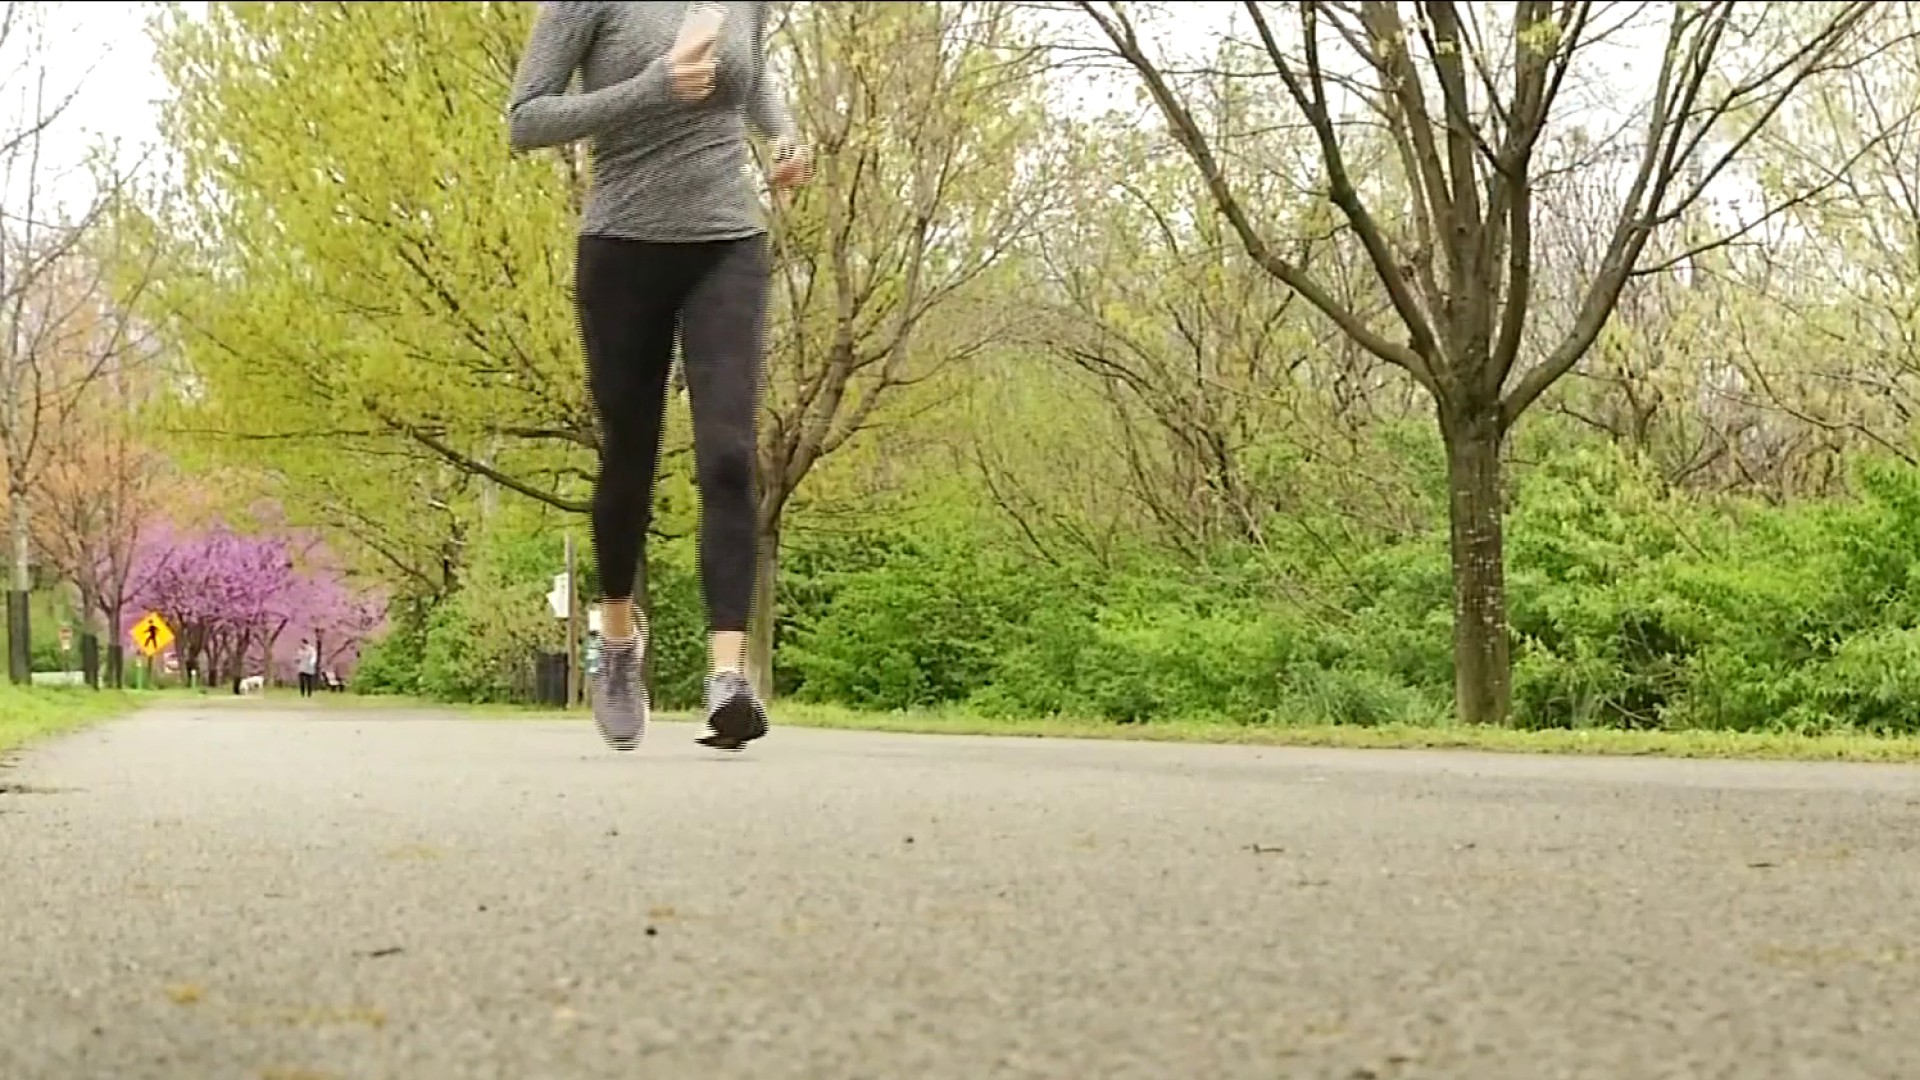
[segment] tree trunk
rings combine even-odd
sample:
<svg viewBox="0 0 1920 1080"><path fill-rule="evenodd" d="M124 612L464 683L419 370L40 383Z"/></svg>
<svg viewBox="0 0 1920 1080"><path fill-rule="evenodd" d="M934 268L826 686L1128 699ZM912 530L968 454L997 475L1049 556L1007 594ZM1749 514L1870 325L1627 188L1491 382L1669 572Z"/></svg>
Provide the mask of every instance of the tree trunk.
<svg viewBox="0 0 1920 1080"><path fill-rule="evenodd" d="M241 695L241 685L243 680L248 677L246 671L253 642L251 632L244 632L238 635L228 662L229 671L228 678L234 696Z"/></svg>
<svg viewBox="0 0 1920 1080"><path fill-rule="evenodd" d="M14 478L9 483L9 515L11 570L7 605L9 634L9 678L15 685L23 685L31 682L31 622L30 618L31 568L31 523L29 497L25 484Z"/></svg>
<svg viewBox="0 0 1920 1080"><path fill-rule="evenodd" d="M749 677L763 700L771 702L774 688L774 657L779 556L779 531L777 526L763 527L758 544L758 553L747 650L747 665Z"/></svg>
<svg viewBox="0 0 1920 1080"><path fill-rule="evenodd" d="M290 625L290 622L284 622L270 634L264 636L263 649L263 681L266 686L277 687L281 685L277 679L273 659L278 642Z"/></svg>
<svg viewBox="0 0 1920 1080"><path fill-rule="evenodd" d="M1510 648L1505 606L1502 516L1502 435L1495 418L1483 415L1442 420L1447 453L1449 486L1450 549L1454 592L1454 647L1457 716L1467 724L1501 724L1508 719L1511 700Z"/></svg>
<svg viewBox="0 0 1920 1080"><path fill-rule="evenodd" d="M101 656L98 636L89 628L80 634L78 643L81 667L84 681L88 687L96 690L102 688L103 682L101 667Z"/></svg>
<svg viewBox="0 0 1920 1080"><path fill-rule="evenodd" d="M105 639L107 643L106 654L106 668L108 683L114 689L124 689L124 645L122 639L122 623L125 609L118 604L103 612L106 616Z"/></svg>
<svg viewBox="0 0 1920 1080"><path fill-rule="evenodd" d="M79 588L78 646L81 654L81 668L86 685L97 690L101 685L101 676L99 642L95 629L98 622L99 603L94 591L83 583Z"/></svg>

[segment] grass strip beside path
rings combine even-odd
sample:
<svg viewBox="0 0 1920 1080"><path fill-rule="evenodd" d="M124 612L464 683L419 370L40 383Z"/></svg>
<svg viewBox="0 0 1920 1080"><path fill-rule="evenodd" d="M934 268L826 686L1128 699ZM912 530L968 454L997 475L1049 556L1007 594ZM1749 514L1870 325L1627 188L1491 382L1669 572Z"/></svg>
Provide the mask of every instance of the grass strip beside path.
<svg viewBox="0 0 1920 1080"><path fill-rule="evenodd" d="M0 684L0 753L15 749L33 740L71 731L86 724L124 713L132 707L132 698L126 692L100 691L80 688L18 687Z"/></svg>
<svg viewBox="0 0 1920 1080"><path fill-rule="evenodd" d="M866 713L808 705L781 704L774 711L775 722L812 727L933 734L1183 742L1366 749L1453 749L1485 752L1815 761L1920 762L1920 738L1848 733L1812 735L1706 731L1632 731L1601 729L1524 730L1457 725L1305 726L1175 722L1126 725L1069 719L1002 720L946 713Z"/></svg>
<svg viewBox="0 0 1920 1080"><path fill-rule="evenodd" d="M775 725L938 735L1089 739L1372 749L1445 749L1489 752L1722 759L1920 763L1920 737L1845 733L1810 735L1777 732L1683 731L1633 731L1602 729L1521 730L1457 725L1306 726L1181 722L1125 724L1063 718L1003 720L950 711L884 713L779 701L772 710ZM411 699L323 694L316 702L336 707L454 710L477 719L587 719L585 709L568 713L514 706L454 706ZM691 720L690 716L667 714L664 719Z"/></svg>

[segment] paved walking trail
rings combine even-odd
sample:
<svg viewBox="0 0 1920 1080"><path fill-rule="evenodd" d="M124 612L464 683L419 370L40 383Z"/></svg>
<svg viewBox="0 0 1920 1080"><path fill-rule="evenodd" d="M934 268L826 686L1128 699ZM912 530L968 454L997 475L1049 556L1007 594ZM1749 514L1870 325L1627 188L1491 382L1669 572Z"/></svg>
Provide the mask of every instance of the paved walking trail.
<svg viewBox="0 0 1920 1080"><path fill-rule="evenodd" d="M783 729L744 757L723 757L691 745L692 729L662 724L637 756L603 753L586 723L515 722L280 703L167 707L32 750L0 774L0 1076L10 1080L601 1080L981 1080L1203 1080L1914 1079L1920 1067L1920 770L1893 767L1543 758L922 737Z"/></svg>

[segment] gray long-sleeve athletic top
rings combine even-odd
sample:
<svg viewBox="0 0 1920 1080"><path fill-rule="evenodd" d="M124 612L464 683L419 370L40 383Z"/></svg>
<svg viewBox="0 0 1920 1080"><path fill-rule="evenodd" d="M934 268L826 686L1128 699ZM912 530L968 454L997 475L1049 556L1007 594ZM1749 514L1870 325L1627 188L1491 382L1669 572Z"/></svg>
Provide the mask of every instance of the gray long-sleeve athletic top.
<svg viewBox="0 0 1920 1080"><path fill-rule="evenodd" d="M510 143L515 152L591 139L592 177L581 233L666 243L737 239L765 232L756 192L748 177L747 121L768 139L791 138L794 125L764 65L765 2L730 2L716 49L715 89L703 102L685 103L671 95L667 61L689 4L685 2L561 2L543 2L515 80L510 107ZM568 92L575 70L581 74L582 92Z"/></svg>

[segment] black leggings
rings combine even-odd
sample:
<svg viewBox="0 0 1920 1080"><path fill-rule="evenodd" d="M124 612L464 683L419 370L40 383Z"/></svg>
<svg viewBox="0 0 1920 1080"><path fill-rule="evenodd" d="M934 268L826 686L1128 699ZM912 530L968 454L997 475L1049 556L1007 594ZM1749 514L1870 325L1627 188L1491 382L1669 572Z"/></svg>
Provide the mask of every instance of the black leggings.
<svg viewBox="0 0 1920 1080"><path fill-rule="evenodd" d="M748 625L756 567L757 425L763 390L763 334L769 271L765 236L704 243L656 243L583 235L578 244L576 291L590 390L601 433L600 465L592 508L593 537L603 597L630 600L651 516L676 328L692 412L696 477L700 501L699 560L710 631L744 631Z"/></svg>

